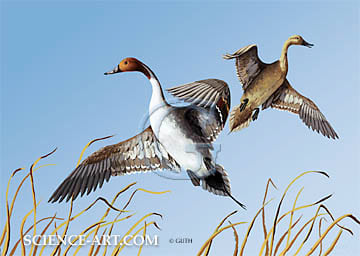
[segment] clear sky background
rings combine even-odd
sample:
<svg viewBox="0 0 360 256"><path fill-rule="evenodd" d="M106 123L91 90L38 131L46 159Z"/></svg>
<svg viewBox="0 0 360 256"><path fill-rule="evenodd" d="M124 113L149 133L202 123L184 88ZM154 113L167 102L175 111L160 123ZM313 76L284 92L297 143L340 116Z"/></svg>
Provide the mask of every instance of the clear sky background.
<svg viewBox="0 0 360 256"><path fill-rule="evenodd" d="M284 41L293 34L299 34L315 46L311 49L298 46L291 47L288 54L289 62L288 79L294 88L317 104L339 135L339 140L330 140L308 129L296 115L276 110L260 112L259 119L246 129L227 136L228 125L215 143L222 149L217 161L224 165L230 176L233 194L247 206L247 211L240 209L231 221L250 221L261 205L267 179L271 177L280 190L272 190L270 197L276 197L269 207L273 212L287 184L301 172L311 170L324 170L331 176L329 180L313 173L297 182L283 206L289 209L298 190L305 186L298 205L313 202L332 192L334 196L325 203L336 218L350 212L360 218L359 131L359 2L256 2L189 2L184 3L99 1L95 2L75 1L54 2L2 1L1 7L1 222L4 226L4 189L11 172L18 167L29 167L36 158L58 147L58 151L43 162L57 165L41 170L35 175L35 187L38 198L43 200L38 209L45 217L57 212L59 216L67 216L68 204L47 204L47 200L56 187L72 170L83 147L92 139L115 134L114 138L91 145L86 155L105 145L122 141L138 133L148 109L151 93L150 82L140 73L130 73L104 77L103 72L110 70L125 57L132 56L142 60L156 73L164 88L207 78L223 79L229 84L232 95L232 106L238 105L242 92L233 61L224 61L221 55L254 43L258 45L260 58L265 62L272 62L279 58ZM170 180L148 173L115 178L91 195L76 200L73 212L78 212L100 195L109 199L123 187L134 181L141 187L156 191L171 190L170 194L159 196L138 194L132 209L140 215L152 211L162 212L164 219L157 222L161 227L159 248L144 248L144 255L194 255L214 230L220 219L238 207L231 199L213 195L193 186L190 181ZM352 228L356 235L352 236L345 232L333 255L360 255L359 227L347 220L342 223ZM232 231L227 231L215 240L211 255L232 255L234 243ZM261 225L258 221L247 247L248 255L254 255L260 248L259 240L263 240ZM25 213L32 207L27 184L20 196L30 199L19 201L15 206L15 211ZM192 244L169 244L168 239L179 237L192 238ZM15 239L21 217L15 215L13 221ZM87 215L81 224L85 225L93 221L92 215ZM102 207L95 207L93 214L102 213ZM241 238L245 230L244 226L237 228ZM308 217L316 213L312 210L303 212ZM337 232L333 231L328 242L332 241ZM129 249L127 255L132 255L136 250ZM173 100L167 93L166 99ZM9 192L14 193L15 185Z"/></svg>

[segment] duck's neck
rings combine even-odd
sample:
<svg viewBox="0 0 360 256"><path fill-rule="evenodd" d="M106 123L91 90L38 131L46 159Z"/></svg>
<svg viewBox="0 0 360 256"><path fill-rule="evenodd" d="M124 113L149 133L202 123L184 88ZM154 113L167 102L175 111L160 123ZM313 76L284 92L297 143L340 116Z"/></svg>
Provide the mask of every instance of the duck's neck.
<svg viewBox="0 0 360 256"><path fill-rule="evenodd" d="M146 70L148 74L146 74L148 77L152 86L152 96L150 101L149 112L150 115L159 108L163 107L168 105L164 97L164 95L159 81L156 76L152 71L152 70L145 65L144 65Z"/></svg>
<svg viewBox="0 0 360 256"><path fill-rule="evenodd" d="M282 50L280 58L280 67L282 72L286 75L288 70L288 64L287 53L288 49L291 44L291 42L287 40L284 44Z"/></svg>
<svg viewBox="0 0 360 256"><path fill-rule="evenodd" d="M155 110L159 108L167 105L167 103L164 97L162 89L160 84L156 77L151 77L150 80L150 82L152 86L152 94L150 102L149 110L150 114L154 112Z"/></svg>

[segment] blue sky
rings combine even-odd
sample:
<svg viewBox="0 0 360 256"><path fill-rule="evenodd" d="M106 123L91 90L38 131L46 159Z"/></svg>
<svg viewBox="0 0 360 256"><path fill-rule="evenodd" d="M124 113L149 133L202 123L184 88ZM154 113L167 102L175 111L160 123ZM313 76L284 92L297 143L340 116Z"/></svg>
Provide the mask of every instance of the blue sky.
<svg viewBox="0 0 360 256"><path fill-rule="evenodd" d="M165 88L206 78L224 79L229 85L232 95L232 107L238 104L242 91L236 76L233 62L223 60L221 55L253 43L258 45L260 58L265 62L271 62L279 58L283 42L292 34L299 34L315 46L311 49L296 46L290 47L288 79L294 88L317 104L339 135L340 139L333 141L309 130L295 115L275 110L260 112L259 119L248 128L227 136L228 125L215 144L222 149L217 162L224 165L230 176L233 194L248 207L247 211L240 210L232 221L249 221L261 205L266 181L271 177L280 190L271 194L278 199L288 182L303 171L314 170L325 170L332 178L326 179L317 175L310 175L304 178L291 190L285 207L292 207L292 199L303 185L305 189L299 203L309 203L330 193L334 195L326 204L336 218L348 212L360 217L359 135L359 4L355 2L295 2L219 3L187 2L183 3L145 2L40 2L2 1L1 9L1 186L5 186L11 172L16 168L28 166L38 157L58 147L58 152L43 162L57 165L40 171L35 177L37 196L43 199L40 209L45 216L57 211L62 216L67 214L66 204L46 204L47 200L56 187L72 170L84 145L92 139L116 133L114 138L92 145L87 155L105 145L122 141L138 133L148 109L151 93L150 82L142 75L136 72L104 77L103 72L111 69L125 57L136 57L148 65L156 74ZM197 251L213 230L221 218L238 207L229 198L217 197L192 186L189 181L170 180L148 173L114 178L100 190L76 201L75 209L82 209L100 195L110 199L120 188L136 180L138 186L157 191L170 189L172 193L162 196L138 195L135 210L141 213L157 211L164 215L164 220L159 222L161 245L156 248L145 248L150 255L192 255ZM349 221L343 221L356 232L354 238L345 232L336 248L335 255L359 255L360 246L356 241L359 235L359 228ZM228 232L217 238L212 249L213 255L227 255L233 253L233 232ZM253 237L262 236L260 224L247 247L249 255L257 252L260 246ZM170 237L191 237L193 244L177 245L167 243ZM17 204L15 210L25 212L33 203L29 200ZM31 190L29 186L24 189L23 196ZM3 203L4 193L3 189L0 196ZM311 216L314 211L304 212ZM167 93L166 99L173 100Z"/></svg>

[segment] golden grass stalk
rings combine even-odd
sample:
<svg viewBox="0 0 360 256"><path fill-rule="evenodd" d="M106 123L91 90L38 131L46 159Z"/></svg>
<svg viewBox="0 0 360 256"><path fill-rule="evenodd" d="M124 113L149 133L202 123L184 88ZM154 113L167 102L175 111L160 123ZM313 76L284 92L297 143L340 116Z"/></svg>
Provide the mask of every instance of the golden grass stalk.
<svg viewBox="0 0 360 256"><path fill-rule="evenodd" d="M18 194L22 186L26 180L30 175L30 173L28 173L22 180L19 185L13 197L10 208L9 215L7 222L4 227L0 240L0 246L1 246L4 240L5 234L6 234L7 226L6 226L9 221L10 224L10 219L12 215L14 204L16 200ZM12 174L10 178L11 180L17 172L21 170L23 170L26 168L17 168ZM52 165L54 164L45 164L47 165L43 165L34 169L33 172L43 167ZM6 201L8 197L9 183L8 183L6 195ZM9 242L10 241L6 242L9 243Z"/></svg>
<svg viewBox="0 0 360 256"><path fill-rule="evenodd" d="M49 156L55 152L56 148L53 151L37 159L32 165L29 173L23 180L20 184L16 192L12 201L11 208L9 211L8 200L8 192L11 178L19 171L23 169L24 168L20 168L14 171L9 180L6 192L6 197L7 219L7 226L6 228L8 236L7 237L4 250L4 256L7 252L10 239L9 235L10 233L10 219L12 212L14 203L16 199L18 193L23 183L26 179L26 178L30 176L31 186L32 191L33 203L34 219L33 232L33 236L37 235L36 234L36 206L37 208L35 193L33 177L33 172L34 168L39 161ZM25 247L22 239L22 251L25 252ZM30 251L30 256L31 254L33 249L33 245L32 243ZM24 221L22 224L22 229L25 222L25 221L29 215L24 219ZM23 229L22 231L21 229L21 235L22 233ZM0 245L3 242L1 241Z"/></svg>
<svg viewBox="0 0 360 256"><path fill-rule="evenodd" d="M147 225L145 220L144 223L144 225L143 236L144 241L146 237L146 229ZM142 243L139 248L137 256L140 256L141 254L141 253L144 243Z"/></svg>
<svg viewBox="0 0 360 256"><path fill-rule="evenodd" d="M316 214L315 212L315 217L313 219L312 223L306 236L305 237L305 238L298 249L295 255L297 255L301 250L303 246L310 236L311 233L313 229L313 227L315 223L316 218L320 215L318 214L321 208L325 209L328 215L334 220L334 219L331 213L327 208L326 206L322 205L320 205L317 209ZM336 225L342 229L347 231L352 235L353 235L352 231L342 226L337 223L334 225Z"/></svg>
<svg viewBox="0 0 360 256"><path fill-rule="evenodd" d="M356 217L351 214L345 214L337 219L329 225L329 226L321 236L318 240L312 247L308 253L305 255L307 256L312 254L315 250L319 244L326 236L333 227L344 218L348 218L352 219L355 223L360 224L360 222Z"/></svg>
<svg viewBox="0 0 360 256"><path fill-rule="evenodd" d="M114 218L113 222L110 227L108 234L109 236L113 233L112 232L114 225L116 222L121 213L120 213ZM108 244L106 244L103 252L103 256L105 256L107 252L107 250ZM130 201L131 201L132 197L130 197L128 201L123 208L124 209L126 208Z"/></svg>
<svg viewBox="0 0 360 256"><path fill-rule="evenodd" d="M95 235L96 230L89 231L93 228L96 227L98 228L103 227L102 224L106 225L108 223L101 221L91 225L84 230L85 231L80 233L83 234L84 234L90 231L84 238L84 240L88 240L87 239L93 232ZM79 244L74 253L73 256L77 255L77 254L80 250L82 248L82 244ZM121 221L128 218L128 216L124 218L118 221ZM79 240L78 239L78 237L76 237L75 241ZM69 249L71 246L72 245L69 245ZM91 255L89 252L88 255ZM95 239L95 236L94 237Z"/></svg>
<svg viewBox="0 0 360 256"><path fill-rule="evenodd" d="M58 255L59 256L60 256L61 251L61 247L59 247L58 251L57 249ZM54 228L56 229L57 228L56 221L54 223ZM56 237L58 237L58 232L56 232ZM54 255L55 255L55 254L54 253Z"/></svg>
<svg viewBox="0 0 360 256"><path fill-rule="evenodd" d="M276 190L277 188L276 186L270 177L267 182L267 183L263 200L263 205L265 204L268 192L269 187L270 183ZM262 212L262 224L263 228L264 238L265 239L267 235L267 230L265 222L265 210L263 207ZM265 255L269 254L268 253L269 247L268 240L266 243L266 248ZM241 253L240 255L242 255Z"/></svg>
<svg viewBox="0 0 360 256"><path fill-rule="evenodd" d="M286 233L284 234L288 234L287 239L286 245L285 248L287 248L289 244L290 237L292 226L292 221L295 210L296 203L300 195L304 188L303 186L297 194L293 204L292 211L289 213L291 214L290 218L289 227ZM278 243L275 250L274 255L276 255L277 250L279 247L282 241L282 238ZM285 255L286 251L283 251L281 255Z"/></svg>
<svg viewBox="0 0 360 256"><path fill-rule="evenodd" d="M260 213L261 212L263 211L266 205L270 203L273 199L270 199L268 202L264 203L262 207L261 207L253 218L248 228L246 233L241 247L240 256L242 256L250 233L254 225L256 219Z"/></svg>
<svg viewBox="0 0 360 256"><path fill-rule="evenodd" d="M98 253L100 249L100 247L103 241L103 238L107 230L107 228L105 228L103 232L101 238L99 246L98 244L95 251L93 255L94 256L96 256Z"/></svg>
<svg viewBox="0 0 360 256"><path fill-rule="evenodd" d="M3 254L1 255L5 256L7 253L9 247L10 237L10 218L9 205L7 199L6 201L6 211L7 215L6 228L6 239L5 244L3 250Z"/></svg>
<svg viewBox="0 0 360 256"><path fill-rule="evenodd" d="M124 241L124 238L129 235L132 231L132 230L136 228L139 224L140 223L150 216L155 215L160 216L162 219L162 215L158 213L153 212L153 213L146 214L145 216L144 216L133 225L120 240L120 243L117 244L111 255L112 256L116 255L120 252L123 247L121 244L122 241ZM121 249L120 250L120 245L121 247Z"/></svg>
<svg viewBox="0 0 360 256"><path fill-rule="evenodd" d="M299 236L307 226L308 225L316 218L314 217L313 217L307 221L299 230L289 244L279 255L280 256L280 255L284 255L287 251L289 251ZM320 214L316 217L320 216L327 215L325 214Z"/></svg>
<svg viewBox="0 0 360 256"><path fill-rule="evenodd" d="M87 232L95 227L99 226L101 224L106 222L104 221L102 222L97 222L91 225L82 231L81 232L81 233L72 240L66 248L64 252L63 256L67 255L68 251L69 251L73 244L79 240L79 236L80 237Z"/></svg>
<svg viewBox="0 0 360 256"><path fill-rule="evenodd" d="M99 222L94 224L87 228L86 227L86 231L85 230L84 235L86 232L91 231L84 237L84 238L86 241L88 237L95 232L95 230L90 231L91 229L98 225L99 223L100 227L101 228L102 228L106 226L114 224L121 221L126 220L130 218L136 214L131 214L133 215L129 215L120 219L115 220L117 221L107 222ZM73 255L74 256L79 252L83 245L79 244ZM78 237L77 237L75 241L79 240L78 239Z"/></svg>
<svg viewBox="0 0 360 256"><path fill-rule="evenodd" d="M238 252L238 247L239 241L238 234L236 230L231 222L232 221L228 221L231 226L232 230L233 229L235 241L235 246L233 256L237 256Z"/></svg>
<svg viewBox="0 0 360 256"><path fill-rule="evenodd" d="M25 168L18 168L13 172L8 181L6 191L6 215L7 217L6 222L2 235L0 245L1 246L6 233L6 238L4 247L2 252L2 256L5 256L7 253L9 247L10 237L10 213L8 201L8 194L11 180L16 173Z"/></svg>
<svg viewBox="0 0 360 256"><path fill-rule="evenodd" d="M327 221L325 217L321 217L323 218L320 218L319 223L319 229L318 227L319 235L319 239L321 236L321 225L323 220ZM319 256L321 255L322 251L322 240L320 243L320 247Z"/></svg>
<svg viewBox="0 0 360 256"><path fill-rule="evenodd" d="M141 188L139 188L132 192L132 193L127 202L122 209L124 211L128 206L132 200L134 196L137 191L141 191L152 194L157 194L157 195L166 193L171 192L170 190L158 192L148 190ZM103 256L105 256L107 251L107 247L108 245L106 243L105 248L103 254ZM109 234L110 236L113 229L113 223L112 226L110 228L108 236ZM122 191L120 191L115 197L113 200L113 201L116 200L117 197L120 192L124 192ZM124 191L129 187L135 184L136 183L131 183L133 184L128 185ZM119 217L120 213L119 214L115 219L117 219Z"/></svg>
<svg viewBox="0 0 360 256"><path fill-rule="evenodd" d="M45 233L55 219L56 217L56 212L53 217L52 217L50 221L45 227L38 238L35 245L34 249L33 256L35 256L38 248L38 244L39 244L41 238Z"/></svg>
<svg viewBox="0 0 360 256"><path fill-rule="evenodd" d="M114 228L114 223L112 223L109 230L108 234L109 236L112 234L113 226ZM107 250L108 244L106 244L103 252L103 256L105 256L107 252ZM115 222L121 213L120 213L114 218L113 222Z"/></svg>
<svg viewBox="0 0 360 256"><path fill-rule="evenodd" d="M52 231L51 235L53 235L61 228L65 225L67 225L68 221L73 221L92 208L99 200L105 202L108 206L110 208L116 211L121 212L129 212L127 211L121 210L114 207L105 199L101 197L99 197L86 208L80 212L76 215L72 217L60 224L57 228ZM41 256L45 248L45 245L43 245L40 252L40 254ZM72 198L71 201L72 203Z"/></svg>
<svg viewBox="0 0 360 256"><path fill-rule="evenodd" d="M132 200L136 192L140 190L139 189L135 189L137 190L133 191L128 200L122 209L123 210L125 210L128 206ZM114 225L115 224L118 217L120 216L121 212L115 217L115 218L113 222L110 227L108 235L110 236L112 232ZM114 202L119 194L119 193L124 191L129 187L135 184L136 183L133 183L129 185L125 188L125 190L120 191L115 197L113 200L113 202ZM105 256L107 252L107 247L109 246L106 244L103 252L103 256ZM142 191L144 191L143 189Z"/></svg>
<svg viewBox="0 0 360 256"><path fill-rule="evenodd" d="M99 225L103 223L105 223L105 221L101 222L98 222L93 224L89 226L85 229L77 236L71 241L65 250L63 254L63 256L66 256L68 252L72 246L76 242L79 240L79 236L80 237L87 232L93 228L98 226Z"/></svg>
<svg viewBox="0 0 360 256"><path fill-rule="evenodd" d="M52 222L52 218L53 219L63 220L62 218L52 217L46 217L44 218L43 218L37 221L37 225L38 224L43 221L50 219L51 219L51 222L50 220L49 224L44 228L45 232ZM14 255L14 254L16 250L18 245L20 244L21 239L20 237L13 247L9 255L11 256ZM24 234L24 236L26 235L32 230L33 226L32 224L26 231ZM34 256L36 252L36 250L35 252L36 246L34 250Z"/></svg>
<svg viewBox="0 0 360 256"><path fill-rule="evenodd" d="M343 229L340 229L340 230L337 236L330 246L325 252L323 256L326 256L330 254L334 248L338 241L343 231Z"/></svg>
<svg viewBox="0 0 360 256"><path fill-rule="evenodd" d="M92 144L97 141L104 140L112 137L115 135L111 135L109 136L108 136L100 138L95 139L90 141L82 150L77 163L76 166L77 167L81 162L81 158L82 160L83 155L88 147Z"/></svg>
<svg viewBox="0 0 360 256"><path fill-rule="evenodd" d="M287 193L287 192L294 183L300 178L305 175L310 173L314 173L321 174L329 178L328 174L322 171L306 171L308 172L304 172L299 175L289 183L289 184L285 190L281 199L278 206L274 220L273 225L273 230L270 244L269 255L273 254L272 253L275 235L276 231L277 219L280 213L280 209L283 201ZM292 210L291 212L293 212Z"/></svg>
<svg viewBox="0 0 360 256"><path fill-rule="evenodd" d="M234 211L229 214L224 218L223 218L214 231L213 234L216 233L226 220L231 216L238 212L236 209L235 211ZM205 251L205 255L207 256L209 253L212 242L211 240L207 247Z"/></svg>
<svg viewBox="0 0 360 256"><path fill-rule="evenodd" d="M93 237L89 252L88 251L88 255L92 255L94 248L95 243L94 245L94 243L98 232L100 227L100 222L97 226L96 224L96 227Z"/></svg>
<svg viewBox="0 0 360 256"><path fill-rule="evenodd" d="M98 197L94 202L85 209L85 211L89 210L92 206L96 204L99 200L104 202L109 208L110 209L120 212L127 212L129 211L121 210L119 209L114 207L113 204L114 203L109 203L106 199L102 197ZM105 216L104 214L103 218Z"/></svg>
<svg viewBox="0 0 360 256"><path fill-rule="evenodd" d="M36 213L37 215L36 208L36 200L34 184L33 175L33 167L36 166L37 162L40 161L41 158L40 158L35 161L35 163L31 166L30 171L30 179L32 195L34 208L33 209L34 213L33 216L34 221L33 230L33 237L35 237L36 233ZM29 255L31 255L33 250L33 248L34 246L32 242Z"/></svg>
<svg viewBox="0 0 360 256"><path fill-rule="evenodd" d="M57 149L56 147L54 150L47 154L40 157L31 165L30 170L30 178L32 195L34 208L34 222L33 233L33 237L35 237L36 233L36 222L37 208L35 191L34 184L33 174L33 170L37 164L40 160L45 158L53 154ZM31 255L34 247L34 245L32 242L29 255Z"/></svg>
<svg viewBox="0 0 360 256"><path fill-rule="evenodd" d="M12 210L12 206L9 212L8 201L8 194L10 186L10 183L15 174L19 171L25 169L23 168L18 168L13 172L8 181L6 191L6 208L7 214L6 212L7 218L6 223L3 230L0 240L0 246L1 246L4 240L5 236L5 234L7 235L5 244L4 246L2 255L6 255L8 249L10 238L10 221Z"/></svg>
<svg viewBox="0 0 360 256"><path fill-rule="evenodd" d="M135 182L134 182L130 184L117 193L113 199L112 198L111 206L113 205L119 196L121 194L126 191L131 187L137 183ZM105 220L104 219L108 214L112 208L113 207L108 207L104 214L100 220L101 221ZM118 215L117 216L117 217L120 216L121 213L124 212L125 209L127 205L125 205ZM95 253L94 254L94 255L98 255L97 254L100 248L100 245L98 245ZM97 226L96 233L95 231L94 237L96 236L99 229L99 226ZM89 255L91 255L92 250L90 250ZM114 224L114 222L111 227L112 230L112 228ZM129 202L131 199L130 197ZM103 235L105 232L104 230L104 232ZM106 245L107 247L107 244Z"/></svg>
<svg viewBox="0 0 360 256"><path fill-rule="evenodd" d="M99 225L99 229L108 225L112 225L115 223L123 221L128 219L135 215L136 214L131 214L121 219L115 220L117 221L108 222L104 221L100 221L89 226L82 231L78 236L74 238L66 249L65 253L63 255L65 256L66 254L72 246L79 238L81 236L89 232L84 238L86 240L91 234L95 232L95 229L94 231L90 231L90 230ZM79 244L76 250L73 255L73 256L77 254L83 245Z"/></svg>
<svg viewBox="0 0 360 256"><path fill-rule="evenodd" d="M60 240L63 240L66 234L66 233L68 230L69 225L72 212L73 204L73 198L71 198L70 201L70 206L68 218L67 218L64 230L62 236L61 235L62 239ZM54 256L59 249L60 249L61 243L58 243L56 247L51 254L51 256ZM57 232L57 228L55 228L56 233Z"/></svg>
<svg viewBox="0 0 360 256"><path fill-rule="evenodd" d="M24 237L23 231L24 225L27 219L34 210L34 208L32 208L24 217L22 220L20 228L20 233L22 249L22 255L26 255L26 253L24 241L23 239ZM40 201L36 204L39 205Z"/></svg>
<svg viewBox="0 0 360 256"><path fill-rule="evenodd" d="M303 241L300 245L300 246L296 252L295 255L297 255L301 250L305 243L308 239L309 238L311 233L313 229L313 227L315 223L315 221L319 215L319 211L321 207L321 204L317 209L317 210L314 217L311 219L314 221L312 221L309 229Z"/></svg>
<svg viewBox="0 0 360 256"><path fill-rule="evenodd" d="M301 219L302 218L302 214L290 227L286 230L280 238L277 244L276 245L274 252L274 254L275 256L286 235L290 233L290 232L298 223ZM285 245L288 246L288 243Z"/></svg>
<svg viewBox="0 0 360 256"><path fill-rule="evenodd" d="M112 206L114 205L117 199L120 195L121 194L123 193L136 184L136 182L134 182L128 185L117 193L112 200L111 205ZM114 209L110 207L109 206L100 220L101 220L101 221L105 219L108 215L110 211L110 209ZM125 207L119 212L122 213L120 212L125 212L125 208L127 207Z"/></svg>
<svg viewBox="0 0 360 256"><path fill-rule="evenodd" d="M239 222L232 224L224 227L218 230L217 232L213 233L203 245L197 254L197 256L198 256L202 255L205 249L210 242L219 234L223 231L231 227L233 227L239 225L249 223L247 222Z"/></svg>
<svg viewBox="0 0 360 256"><path fill-rule="evenodd" d="M294 209L285 213L279 218L275 224L276 225L285 217L291 213L291 212L295 212L300 210L303 209L308 208L313 206L330 198L331 196L332 195L328 196L327 196L316 202L311 204L301 206ZM265 245L267 241L273 233L274 229L274 225L273 225L268 234L262 245L259 255L262 255L264 250ZM286 251L284 251L279 255L283 255ZM272 254L267 254L270 255Z"/></svg>
<svg viewBox="0 0 360 256"><path fill-rule="evenodd" d="M141 188L136 189L139 191L147 192L146 193L154 194L158 195L171 192L170 190L163 191L157 192L152 191Z"/></svg>
<svg viewBox="0 0 360 256"><path fill-rule="evenodd" d="M293 204L293 207L291 212L289 226L287 234L286 248L289 244L291 233L291 229L294 212L295 206L296 208L296 203L300 195L304 188L305 187L302 187L297 194ZM277 254L275 253L274 253L275 255Z"/></svg>
<svg viewBox="0 0 360 256"><path fill-rule="evenodd" d="M152 225L153 225L158 229L160 229L156 222L154 221L153 221L149 223L137 230L132 236L127 238L126 240L122 239L119 241L124 241L124 243L117 249L115 248L114 252L113 252L115 256L116 256L122 251L126 244L127 243L134 237L144 229L149 226ZM124 237L125 239L125 236Z"/></svg>
<svg viewBox="0 0 360 256"><path fill-rule="evenodd" d="M323 208L328 214L333 221L335 221L334 217L333 216L329 210L325 205L321 204L319 207L319 208ZM343 226L338 224L337 222L336 224L337 226L342 229L347 231L348 232L352 235L353 235L353 232L349 229Z"/></svg>

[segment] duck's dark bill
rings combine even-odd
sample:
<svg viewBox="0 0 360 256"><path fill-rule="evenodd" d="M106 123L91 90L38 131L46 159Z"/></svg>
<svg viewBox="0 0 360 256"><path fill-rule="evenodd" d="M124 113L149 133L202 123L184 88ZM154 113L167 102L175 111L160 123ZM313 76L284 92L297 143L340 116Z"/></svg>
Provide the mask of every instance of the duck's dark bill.
<svg viewBox="0 0 360 256"><path fill-rule="evenodd" d="M303 41L302 45L303 45L310 48L314 46L314 44L309 43L304 40Z"/></svg>
<svg viewBox="0 0 360 256"><path fill-rule="evenodd" d="M122 71L120 70L119 66L117 66L112 70L104 73L104 75L108 75L118 73Z"/></svg>

